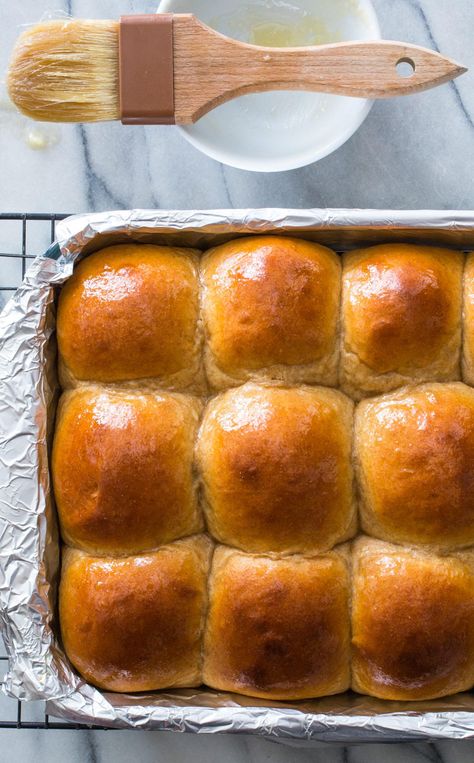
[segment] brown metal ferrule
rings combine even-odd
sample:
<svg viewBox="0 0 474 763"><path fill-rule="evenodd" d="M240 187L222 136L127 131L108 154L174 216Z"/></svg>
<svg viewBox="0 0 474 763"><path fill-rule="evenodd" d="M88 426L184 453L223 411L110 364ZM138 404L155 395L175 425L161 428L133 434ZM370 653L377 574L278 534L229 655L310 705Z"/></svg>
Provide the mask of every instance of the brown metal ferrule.
<svg viewBox="0 0 474 763"><path fill-rule="evenodd" d="M174 103L173 21L173 14L156 14L150 15L123 16L120 21L119 46L119 64L121 120L123 124L160 125L175 124Z"/></svg>

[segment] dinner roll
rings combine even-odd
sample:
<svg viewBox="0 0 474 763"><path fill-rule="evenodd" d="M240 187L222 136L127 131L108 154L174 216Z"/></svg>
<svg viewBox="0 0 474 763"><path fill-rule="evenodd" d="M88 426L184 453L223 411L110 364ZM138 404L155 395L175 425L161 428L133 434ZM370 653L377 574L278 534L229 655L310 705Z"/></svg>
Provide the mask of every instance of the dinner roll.
<svg viewBox="0 0 474 763"><path fill-rule="evenodd" d="M61 291L58 307L57 330L60 358L60 374L63 387L73 386L83 380L106 382L127 382L131 385L146 378L153 379L158 386L176 389L199 386L201 344L198 319L199 297L197 270L197 255L194 250L138 244L122 244L98 251L81 261Z"/></svg>
<svg viewBox="0 0 474 763"><path fill-rule="evenodd" d="M467 383L474 386L474 253L470 253L467 257L464 273L464 298L463 303L464 307L463 324L463 380Z"/></svg>
<svg viewBox="0 0 474 763"><path fill-rule="evenodd" d="M353 636L352 687L355 691L384 699L401 700L426 700L468 690L474 685L474 550L441 557L414 548L409 549L361 537L355 542L353 552L353 587L352 628Z"/></svg>
<svg viewBox="0 0 474 763"><path fill-rule="evenodd" d="M461 322L463 255L459 252L431 247L399 244L387 244L345 254L343 261L341 371L340 382L343 389L357 399L372 393L385 392L404 384L426 381L456 380L460 378Z"/></svg>
<svg viewBox="0 0 474 763"><path fill-rule="evenodd" d="M195 399L181 395L151 393L93 387L68 391L62 396L58 411L52 458L52 471L55 495L63 538L67 543L92 553L117 554L138 553L201 530L203 525L197 502L197 485L193 475L193 450L201 404Z"/></svg>
<svg viewBox="0 0 474 763"><path fill-rule="evenodd" d="M210 602L205 634L203 676L205 683L212 688L271 699L299 699L333 694L344 691L349 687L350 638L349 631L349 582L346 556L343 549L312 559L299 556L276 560L266 556L254 556L220 546L214 554L209 587Z"/></svg>
<svg viewBox="0 0 474 763"><path fill-rule="evenodd" d="M64 549L59 605L62 640L67 655L74 666L85 679L103 689L122 692L147 691L171 687L196 686L201 683L201 641L207 596L206 585L211 544L205 536L196 536L164 547L153 553L122 558L88 556L81 551L68 548Z"/></svg>
<svg viewBox="0 0 474 763"><path fill-rule="evenodd" d="M280 380L290 383L308 382L335 385L337 381L337 333L340 287L340 260L331 250L316 244L302 240L275 236L255 236L235 240L210 250L202 261L203 313L206 336L205 358L208 380L213 388L218 389L236 385L245 380Z"/></svg>
<svg viewBox="0 0 474 763"><path fill-rule="evenodd" d="M309 553L328 549L335 544L352 536L356 528L355 505L351 459L353 403L335 389L303 387L295 388L248 383L244 386L224 392L208 404L199 434L197 454L203 482L205 507L209 529L213 536L224 543L254 552Z"/></svg>
<svg viewBox="0 0 474 763"><path fill-rule="evenodd" d="M360 403L355 413L355 445L361 500L361 520L363 529L369 534L392 542L430 544L438 548L448 549L474 544L474 390L461 383L441 384L433 383L405 389Z"/></svg>

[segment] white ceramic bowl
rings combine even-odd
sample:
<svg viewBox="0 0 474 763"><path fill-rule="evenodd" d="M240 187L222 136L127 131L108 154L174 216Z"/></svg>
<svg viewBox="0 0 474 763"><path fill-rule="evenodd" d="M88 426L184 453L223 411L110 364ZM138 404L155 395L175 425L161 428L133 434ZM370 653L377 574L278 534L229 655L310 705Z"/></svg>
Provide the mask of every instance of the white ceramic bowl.
<svg viewBox="0 0 474 763"><path fill-rule="evenodd" d="M241 169L264 172L291 170L314 162L330 154L350 138L368 115L372 102L368 100L303 92L269 92L242 96L217 108L192 125L179 128L188 141L207 155L225 164ZM314 44L349 40L380 39L380 30L371 0L216 0L161 0L158 12L194 13L197 17L221 33L248 42L258 42L282 31L297 35L298 44Z"/></svg>

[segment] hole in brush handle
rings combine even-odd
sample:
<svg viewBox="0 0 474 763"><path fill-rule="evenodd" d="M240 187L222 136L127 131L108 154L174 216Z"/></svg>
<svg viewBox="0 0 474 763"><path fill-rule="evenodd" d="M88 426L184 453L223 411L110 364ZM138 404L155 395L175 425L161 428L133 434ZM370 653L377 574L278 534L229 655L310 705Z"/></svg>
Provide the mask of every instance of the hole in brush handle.
<svg viewBox="0 0 474 763"><path fill-rule="evenodd" d="M403 57L397 61L396 66L397 73L400 77L404 79L408 79L413 76L416 70L416 65L412 58L407 57Z"/></svg>

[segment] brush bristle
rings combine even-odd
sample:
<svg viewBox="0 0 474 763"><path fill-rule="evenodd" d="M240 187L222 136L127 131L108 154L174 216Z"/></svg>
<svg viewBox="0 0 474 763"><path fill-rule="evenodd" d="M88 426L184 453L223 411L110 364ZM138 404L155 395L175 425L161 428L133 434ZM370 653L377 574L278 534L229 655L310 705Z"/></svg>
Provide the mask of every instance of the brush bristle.
<svg viewBox="0 0 474 763"><path fill-rule="evenodd" d="M92 122L120 119L119 88L119 56L118 52L119 24L114 21L57 20L39 24L23 33L15 48L10 65L8 79L8 89L11 98L21 112L35 120L53 122Z"/></svg>

